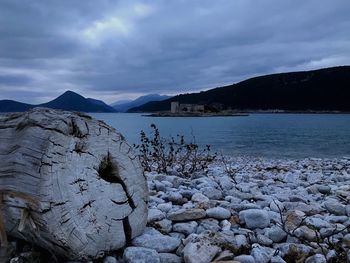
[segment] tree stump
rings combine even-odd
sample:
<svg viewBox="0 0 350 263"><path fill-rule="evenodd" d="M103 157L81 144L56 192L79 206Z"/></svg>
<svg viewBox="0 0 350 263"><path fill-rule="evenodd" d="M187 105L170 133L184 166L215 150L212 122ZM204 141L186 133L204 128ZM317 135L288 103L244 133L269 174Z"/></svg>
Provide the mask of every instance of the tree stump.
<svg viewBox="0 0 350 263"><path fill-rule="evenodd" d="M139 163L132 150L121 134L101 121L95 120L84 114L38 108L25 113L16 113L0 116L0 234L2 238L2 245L6 245L6 236L2 231L6 230L7 235L26 240L42 247L53 253L72 259L95 258L105 251L115 250L124 246L133 238L142 233L145 227L147 218L147 184ZM5 228L1 226L1 220Z"/></svg>

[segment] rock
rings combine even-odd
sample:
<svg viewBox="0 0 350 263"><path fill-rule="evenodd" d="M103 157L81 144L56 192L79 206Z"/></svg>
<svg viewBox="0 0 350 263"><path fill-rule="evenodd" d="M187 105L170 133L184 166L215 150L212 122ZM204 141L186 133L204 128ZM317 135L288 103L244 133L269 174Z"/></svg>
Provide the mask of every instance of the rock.
<svg viewBox="0 0 350 263"><path fill-rule="evenodd" d="M127 263L161 263L159 255L156 250L140 247L127 247L124 251L123 258L124 262Z"/></svg>
<svg viewBox="0 0 350 263"><path fill-rule="evenodd" d="M172 220L173 221L189 221L199 219L206 217L206 214L205 210L197 208L192 208L194 209L182 209L178 210L175 212L170 212L168 215L168 219Z"/></svg>
<svg viewBox="0 0 350 263"><path fill-rule="evenodd" d="M231 216L231 212L228 210L224 208L220 207L213 207L215 208L210 208L207 210L206 211L207 217L209 217L221 220L224 219L229 219Z"/></svg>
<svg viewBox="0 0 350 263"><path fill-rule="evenodd" d="M201 193L195 193L194 195L193 193L191 200L194 202L202 203L206 203L209 202L209 198Z"/></svg>
<svg viewBox="0 0 350 263"><path fill-rule="evenodd" d="M171 202L167 202L169 203L162 203L158 204L157 208L162 211L167 213L168 212L173 208L171 207L173 207Z"/></svg>
<svg viewBox="0 0 350 263"><path fill-rule="evenodd" d="M258 234L256 238L257 239L257 243L263 246L271 246L273 243L273 241L269 238L263 235L259 234Z"/></svg>
<svg viewBox="0 0 350 263"><path fill-rule="evenodd" d="M118 263L118 261L115 257L109 256L108 256L104 258L103 263Z"/></svg>
<svg viewBox="0 0 350 263"><path fill-rule="evenodd" d="M297 236L299 238L303 238L309 241L312 241L316 239L316 232L307 227L308 226L303 225L303 226L297 228L294 232L295 236Z"/></svg>
<svg viewBox="0 0 350 263"><path fill-rule="evenodd" d="M281 227L277 226L274 226L267 230L267 236L274 242L278 243L286 239L287 235L287 234Z"/></svg>
<svg viewBox="0 0 350 263"><path fill-rule="evenodd" d="M332 225L328 222L320 218L316 217L309 217L305 219L305 223L317 229L328 228L332 227Z"/></svg>
<svg viewBox="0 0 350 263"><path fill-rule="evenodd" d="M214 200L218 200L222 199L222 192L219 190L213 187L205 187L201 189L202 194L203 194L209 198L209 199Z"/></svg>
<svg viewBox="0 0 350 263"><path fill-rule="evenodd" d="M222 251L217 257L216 257L214 262L228 262L228 261L233 259L234 255L231 251L227 250Z"/></svg>
<svg viewBox="0 0 350 263"><path fill-rule="evenodd" d="M168 233L172 231L172 221L167 219L162 219L164 220L158 221L153 223L155 228L159 230L160 232L164 233Z"/></svg>
<svg viewBox="0 0 350 263"><path fill-rule="evenodd" d="M205 219L201 220L198 227L197 228L196 233L200 234L201 233L208 230L212 232L218 232L220 229L219 223L216 219L208 218L210 219Z"/></svg>
<svg viewBox="0 0 350 263"><path fill-rule="evenodd" d="M319 185L318 187L317 185L317 190L322 194L323 194L327 195L331 193L331 187L329 186L323 185Z"/></svg>
<svg viewBox="0 0 350 263"><path fill-rule="evenodd" d="M151 208L148 212L148 216L147 221L148 223L161 220L165 218L165 214L161 211L159 209Z"/></svg>
<svg viewBox="0 0 350 263"><path fill-rule="evenodd" d="M248 240L246 236L241 234L235 236L235 242L233 244L236 248L238 250L243 247L247 247L248 245Z"/></svg>
<svg viewBox="0 0 350 263"><path fill-rule="evenodd" d="M246 225L249 229L262 228L268 227L270 223L270 220L268 212L264 210L258 209L248 209L250 210L245 210L240 212L239 215L240 220L242 220Z"/></svg>
<svg viewBox="0 0 350 263"><path fill-rule="evenodd" d="M231 228L231 223L227 220L222 220L220 223L220 227L221 227L223 231L228 230L232 229Z"/></svg>
<svg viewBox="0 0 350 263"><path fill-rule="evenodd" d="M307 258L305 262L306 263L326 263L327 261L324 255L320 254L316 254L312 256Z"/></svg>
<svg viewBox="0 0 350 263"><path fill-rule="evenodd" d="M252 248L251 254L255 260L255 262L264 263L268 263L272 257L274 253L274 250L270 248L263 247L258 245L254 245L253 250Z"/></svg>
<svg viewBox="0 0 350 263"><path fill-rule="evenodd" d="M168 253L159 253L160 261L162 263L181 263L182 261L182 259L178 256L174 254Z"/></svg>
<svg viewBox="0 0 350 263"><path fill-rule="evenodd" d="M179 238L163 235L161 233L154 229L149 229L149 228L140 236L139 236L132 240L132 245L138 247L143 247L153 249L157 251L158 252L171 252L175 250L180 245L181 241Z"/></svg>
<svg viewBox="0 0 350 263"><path fill-rule="evenodd" d="M185 234L185 235L189 235L190 234L195 233L198 225L198 223L194 221L190 221L192 222L184 223L177 223L173 225L173 231Z"/></svg>
<svg viewBox="0 0 350 263"><path fill-rule="evenodd" d="M284 207L283 203L278 200L275 200L271 201L271 202L269 206L272 211L279 213L281 211L283 211Z"/></svg>
<svg viewBox="0 0 350 263"><path fill-rule="evenodd" d="M258 263L260 262L256 262L253 256L249 255L241 255L234 257L234 261L235 260L241 263Z"/></svg>
<svg viewBox="0 0 350 263"><path fill-rule="evenodd" d="M331 213L335 215L341 215L339 216L346 215L346 210L345 205L338 203L340 202L332 201L325 201L324 204L325 208Z"/></svg>
<svg viewBox="0 0 350 263"><path fill-rule="evenodd" d="M285 226L288 230L292 231L301 224L302 221L304 220L305 214L304 212L297 210L292 211L288 212L286 218L285 222Z"/></svg>
<svg viewBox="0 0 350 263"><path fill-rule="evenodd" d="M179 192L170 192L168 195L168 200L175 204L177 204L181 205L187 202L188 200L182 196Z"/></svg>
<svg viewBox="0 0 350 263"><path fill-rule="evenodd" d="M212 245L211 245L209 241L203 239L198 242L194 243L190 242L186 245L183 251L184 259L185 263L210 263L215 256L220 252L220 248L218 246Z"/></svg>
<svg viewBox="0 0 350 263"><path fill-rule="evenodd" d="M286 261L281 258L281 257L277 255L278 256L273 256L270 261L270 263L288 263Z"/></svg>

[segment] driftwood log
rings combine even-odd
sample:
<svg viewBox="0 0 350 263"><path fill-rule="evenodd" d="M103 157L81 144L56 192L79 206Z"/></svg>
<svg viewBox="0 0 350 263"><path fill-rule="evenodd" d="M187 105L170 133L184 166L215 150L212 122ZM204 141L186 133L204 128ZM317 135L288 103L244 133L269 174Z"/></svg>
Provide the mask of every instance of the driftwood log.
<svg viewBox="0 0 350 263"><path fill-rule="evenodd" d="M115 250L124 246L133 238L142 233L146 225L147 213L147 185L138 161L135 157L131 148L120 134L104 123L81 113L75 113L39 108L25 113L15 113L0 116L0 226L1 246L6 245L6 235L20 238L38 245L53 253L72 259L95 258L105 251Z"/></svg>

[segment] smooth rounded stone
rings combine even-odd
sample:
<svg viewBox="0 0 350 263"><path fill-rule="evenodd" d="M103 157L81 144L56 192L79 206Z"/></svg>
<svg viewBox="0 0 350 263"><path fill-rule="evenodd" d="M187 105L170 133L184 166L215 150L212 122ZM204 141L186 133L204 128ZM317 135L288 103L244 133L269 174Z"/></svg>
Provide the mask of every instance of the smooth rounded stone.
<svg viewBox="0 0 350 263"><path fill-rule="evenodd" d="M198 225L199 224L195 221L190 221L192 222L182 223L177 223L173 225L173 231L175 232L184 233L182 234L188 235L192 233L195 233Z"/></svg>
<svg viewBox="0 0 350 263"><path fill-rule="evenodd" d="M165 201L161 198L154 196L149 196L149 201L150 205L152 203L159 205L157 204L165 203Z"/></svg>
<svg viewBox="0 0 350 263"><path fill-rule="evenodd" d="M271 210L278 213L282 211L283 211L284 207L284 204L278 200L275 200L271 201L271 202L269 206Z"/></svg>
<svg viewBox="0 0 350 263"><path fill-rule="evenodd" d="M287 234L281 227L277 226L273 226L270 228L266 230L267 235L273 242L277 243L281 242L287 238Z"/></svg>
<svg viewBox="0 0 350 263"><path fill-rule="evenodd" d="M303 220L304 220L305 214L304 212L297 210L293 210L295 211L289 211L287 214L285 222L285 225L288 230L293 230L300 225Z"/></svg>
<svg viewBox="0 0 350 263"><path fill-rule="evenodd" d="M350 205L348 205L350 204L346 205L345 209L346 211L346 215L350 217Z"/></svg>
<svg viewBox="0 0 350 263"><path fill-rule="evenodd" d="M208 230L212 232L218 232L220 229L219 222L215 219L210 218L208 219L204 219L200 221L196 231L197 234L199 234L203 232Z"/></svg>
<svg viewBox="0 0 350 263"><path fill-rule="evenodd" d="M160 262L163 263L181 263L182 261L181 257L178 256L174 254L168 253L159 253Z"/></svg>
<svg viewBox="0 0 350 263"><path fill-rule="evenodd" d="M206 217L206 213L205 210L197 208L192 208L194 209L181 209L174 212L169 212L168 216L168 220L169 219L173 221L189 221L204 218Z"/></svg>
<svg viewBox="0 0 350 263"><path fill-rule="evenodd" d="M238 249L242 248L243 247L247 247L248 245L248 240L246 236L241 234L237 235L235 237L234 247L236 245Z"/></svg>
<svg viewBox="0 0 350 263"><path fill-rule="evenodd" d="M215 256L214 262L228 262L233 259L234 255L231 251L227 250L222 251L216 258Z"/></svg>
<svg viewBox="0 0 350 263"><path fill-rule="evenodd" d="M294 232L294 233L296 237L305 239L309 241L312 241L316 239L316 232L313 230L304 225L302 226L297 228Z"/></svg>
<svg viewBox="0 0 350 263"><path fill-rule="evenodd" d="M273 256L270 261L270 263L288 263L286 261L281 258L281 257L277 255L278 256Z"/></svg>
<svg viewBox="0 0 350 263"><path fill-rule="evenodd" d="M194 243L190 242L186 244L185 248L183 250L184 259L185 263L210 263L213 259L221 250L218 246L212 245L211 245L209 241L205 239L202 239L198 242Z"/></svg>
<svg viewBox="0 0 350 263"><path fill-rule="evenodd" d="M241 255L234 257L234 260L239 262L242 263L258 263L260 262L256 262L253 256L249 255Z"/></svg>
<svg viewBox="0 0 350 263"><path fill-rule="evenodd" d="M325 194L327 195L331 193L331 187L326 185L319 185L318 187L317 185L317 189L321 194Z"/></svg>
<svg viewBox="0 0 350 263"><path fill-rule="evenodd" d="M180 192L184 198L188 198L186 199L191 200L192 197L195 192L191 189L188 189L184 190L180 190Z"/></svg>
<svg viewBox="0 0 350 263"><path fill-rule="evenodd" d="M341 215L339 216L346 215L346 210L345 205L342 204L336 201L330 200L332 201L328 201L324 202L324 207L331 213L335 215Z"/></svg>
<svg viewBox="0 0 350 263"><path fill-rule="evenodd" d="M268 213L266 210L254 209L248 209L250 210L245 210L240 212L239 215L240 220L241 220L246 224L247 228L251 229L260 228L265 228L269 226L270 224L270 218Z"/></svg>
<svg viewBox="0 0 350 263"><path fill-rule="evenodd" d="M258 234L256 238L257 239L257 243L261 244L259 245L267 246L271 246L273 243L273 241L269 238L264 235Z"/></svg>
<svg viewBox="0 0 350 263"><path fill-rule="evenodd" d="M196 193L192 195L191 201L201 203L205 203L209 202L209 198L201 193Z"/></svg>
<svg viewBox="0 0 350 263"><path fill-rule="evenodd" d="M260 245L253 244L253 249L251 250L251 254L255 260L256 262L263 263L269 263L274 253L274 250L270 248L260 246Z"/></svg>
<svg viewBox="0 0 350 263"><path fill-rule="evenodd" d="M111 256L108 256L103 259L103 263L119 263L119 262L116 258Z"/></svg>
<svg viewBox="0 0 350 263"><path fill-rule="evenodd" d="M224 176L219 178L219 183L220 187L224 190L228 190L233 188L234 184L232 179L231 178L227 176Z"/></svg>
<svg viewBox="0 0 350 263"><path fill-rule="evenodd" d="M315 255L308 257L305 261L305 263L326 263L327 261L324 255L320 254L315 254Z"/></svg>
<svg viewBox="0 0 350 263"><path fill-rule="evenodd" d="M215 208L210 208L206 210L207 217L213 218L221 220L225 219L229 219L231 216L231 212L228 210L224 208L220 207L213 207Z"/></svg>
<svg viewBox="0 0 350 263"><path fill-rule="evenodd" d="M199 190L201 191L201 192L210 199L213 200L218 200L222 199L223 196L221 191L213 187L205 187Z"/></svg>
<svg viewBox="0 0 350 263"><path fill-rule="evenodd" d="M188 200L182 196L179 192L171 192L169 193L168 194L168 200L175 204L183 204L187 202Z"/></svg>
<svg viewBox="0 0 350 263"><path fill-rule="evenodd" d="M291 195L290 198L290 202L305 202L307 201L304 196L296 195Z"/></svg>
<svg viewBox="0 0 350 263"><path fill-rule="evenodd" d="M142 235L137 237L132 240L132 245L138 247L143 247L153 249L157 251L158 252L171 252L175 250L180 245L181 241L179 238L168 236L162 234L158 231L154 229L150 229L148 228Z"/></svg>
<svg viewBox="0 0 350 263"><path fill-rule="evenodd" d="M346 247L350 248L350 234L346 234L343 238L342 242Z"/></svg>
<svg viewBox="0 0 350 263"><path fill-rule="evenodd" d="M162 219L164 220L154 222L154 226L159 230L164 233L168 233L172 231L172 221L167 219Z"/></svg>
<svg viewBox="0 0 350 263"><path fill-rule="evenodd" d="M155 208L152 208L148 210L148 214L147 221L148 223L161 220L165 218L165 214L161 211L160 210Z"/></svg>
<svg viewBox="0 0 350 263"><path fill-rule="evenodd" d="M327 221L317 217L309 217L305 219L305 222L306 224L318 229L324 228L328 228L333 226L328 222Z"/></svg>
<svg viewBox="0 0 350 263"><path fill-rule="evenodd" d="M173 207L172 203L170 202L166 203L158 204L157 208L162 211L166 213L170 211Z"/></svg>
<svg viewBox="0 0 350 263"><path fill-rule="evenodd" d="M196 205L192 202L188 202L182 205L183 210L184 209L191 209L196 208ZM200 207L203 208L205 207Z"/></svg>
<svg viewBox="0 0 350 263"><path fill-rule="evenodd" d="M329 216L328 216L324 219L328 222L332 224L337 223L344 223L349 220L349 217L347 216L339 216L331 215Z"/></svg>
<svg viewBox="0 0 350 263"><path fill-rule="evenodd" d="M231 228L231 223L227 220L222 220L219 224L221 228L223 231L228 230L232 229Z"/></svg>
<svg viewBox="0 0 350 263"><path fill-rule="evenodd" d="M161 191L165 192L166 191L166 187L165 184L162 183L158 181L155 181L155 188L158 192Z"/></svg>
<svg viewBox="0 0 350 263"><path fill-rule="evenodd" d="M178 238L182 240L183 239L187 237L182 233L176 232L170 232L169 235L170 236Z"/></svg>
<svg viewBox="0 0 350 263"><path fill-rule="evenodd" d="M161 263L159 255L156 250L140 247L127 247L124 251L123 258L124 262L127 263Z"/></svg>

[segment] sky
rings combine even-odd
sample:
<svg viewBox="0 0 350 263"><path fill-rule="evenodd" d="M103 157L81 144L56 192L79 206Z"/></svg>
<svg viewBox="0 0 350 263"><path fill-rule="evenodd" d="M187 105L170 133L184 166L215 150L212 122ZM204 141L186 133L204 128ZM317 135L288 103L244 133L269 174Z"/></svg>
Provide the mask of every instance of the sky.
<svg viewBox="0 0 350 263"><path fill-rule="evenodd" d="M340 65L350 65L350 0L173 0L124 1L56 0L35 1L27 0L0 0L0 99L10 99L34 104L48 101L69 90L110 103L124 99L132 99L145 94L155 93L172 95L203 90L238 82L253 76L281 72L307 70Z"/></svg>

